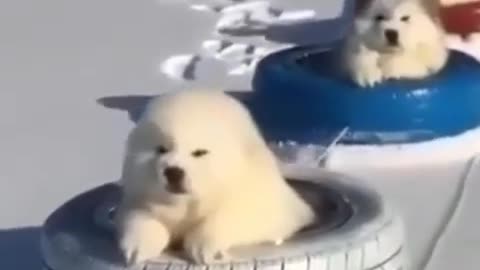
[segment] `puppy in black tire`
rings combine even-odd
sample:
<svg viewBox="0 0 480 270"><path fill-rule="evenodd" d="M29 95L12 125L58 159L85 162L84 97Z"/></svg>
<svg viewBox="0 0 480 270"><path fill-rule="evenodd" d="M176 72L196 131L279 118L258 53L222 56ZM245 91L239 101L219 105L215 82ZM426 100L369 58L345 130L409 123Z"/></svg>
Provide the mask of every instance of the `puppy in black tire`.
<svg viewBox="0 0 480 270"><path fill-rule="evenodd" d="M197 263L210 263L221 257L225 260L229 258L228 250L233 247L268 242L281 242L314 220L314 212L286 182L280 172L276 160L259 133L251 117L242 104L224 93L204 90L197 90L165 94L154 100L129 136L122 178L124 194L116 220L120 246L128 262L136 263L157 257L172 243L181 241L187 256Z"/></svg>

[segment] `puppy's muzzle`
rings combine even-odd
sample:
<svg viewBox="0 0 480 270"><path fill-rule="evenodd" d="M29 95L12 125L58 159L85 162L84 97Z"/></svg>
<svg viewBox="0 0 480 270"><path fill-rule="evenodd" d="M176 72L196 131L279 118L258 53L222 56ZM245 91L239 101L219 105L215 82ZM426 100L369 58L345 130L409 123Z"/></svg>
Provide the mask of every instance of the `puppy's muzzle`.
<svg viewBox="0 0 480 270"><path fill-rule="evenodd" d="M388 44L388 45L392 46L396 46L395 47L399 45L399 35L398 31L392 29L388 29L384 31L385 37L385 38Z"/></svg>
<svg viewBox="0 0 480 270"><path fill-rule="evenodd" d="M167 167L164 171L164 176L166 177L167 183L167 188L170 192L175 193L185 193L186 191L184 185L184 180L185 174L184 170L178 167Z"/></svg>

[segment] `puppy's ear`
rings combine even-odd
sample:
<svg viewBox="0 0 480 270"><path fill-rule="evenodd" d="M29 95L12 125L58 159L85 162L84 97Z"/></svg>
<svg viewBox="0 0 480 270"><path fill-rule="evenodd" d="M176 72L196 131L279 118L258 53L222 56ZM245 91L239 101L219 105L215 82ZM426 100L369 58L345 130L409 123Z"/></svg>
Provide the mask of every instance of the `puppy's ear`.
<svg viewBox="0 0 480 270"><path fill-rule="evenodd" d="M152 171L151 167L152 157L154 157L154 149L160 133L159 128L154 123L141 121L133 128L128 136L126 144L122 167L120 183L123 187L125 195L127 200L134 199L138 196L143 196L145 185L141 182L147 179L152 179L151 175Z"/></svg>
<svg viewBox="0 0 480 270"><path fill-rule="evenodd" d="M156 145L157 141L163 137L159 127L154 123L150 121L140 121L132 130L128 137L127 142L127 146L132 150L136 152L149 152L153 151L153 150Z"/></svg>
<svg viewBox="0 0 480 270"><path fill-rule="evenodd" d="M436 23L440 24L441 22L440 18L440 14L441 0L417 0L415 1L419 1L421 5L425 10L431 17Z"/></svg>
<svg viewBox="0 0 480 270"><path fill-rule="evenodd" d="M356 1L355 2L355 14L357 15L362 13L367 7L371 5L371 3L375 0L358 0Z"/></svg>

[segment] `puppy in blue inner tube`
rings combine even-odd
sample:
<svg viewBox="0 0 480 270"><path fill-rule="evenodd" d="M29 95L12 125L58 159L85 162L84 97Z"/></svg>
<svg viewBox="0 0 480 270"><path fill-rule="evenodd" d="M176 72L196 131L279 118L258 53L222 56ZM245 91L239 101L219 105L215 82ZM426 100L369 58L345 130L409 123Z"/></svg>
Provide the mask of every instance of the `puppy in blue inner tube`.
<svg viewBox="0 0 480 270"><path fill-rule="evenodd" d="M445 39L445 33L441 25L438 13L438 0L359 0L357 6L357 13L352 32L347 38L342 57L343 65L350 76L358 85L368 88L388 79L421 79L439 71L445 66L449 55Z"/></svg>

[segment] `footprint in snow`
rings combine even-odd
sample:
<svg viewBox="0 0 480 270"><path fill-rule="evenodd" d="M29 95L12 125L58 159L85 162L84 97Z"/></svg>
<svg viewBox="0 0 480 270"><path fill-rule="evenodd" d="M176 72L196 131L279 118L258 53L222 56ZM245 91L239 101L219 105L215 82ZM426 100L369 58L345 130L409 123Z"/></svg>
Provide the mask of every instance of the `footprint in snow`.
<svg viewBox="0 0 480 270"><path fill-rule="evenodd" d="M228 40L219 40L213 39L203 41L202 46L198 53L192 54L173 55L167 59L161 64L160 71L172 79L189 81L198 79L197 74L201 68L209 68L208 64L215 62L223 66L225 70L225 75L230 76L239 76L252 74L260 60L265 56L271 53L286 47L287 46L276 46L271 48L244 43L235 43Z"/></svg>
<svg viewBox="0 0 480 270"><path fill-rule="evenodd" d="M161 65L160 71L175 80L196 80L199 69L210 68L203 63L215 61L218 62L225 67L227 76L239 76L251 74L254 71L257 64L263 57L275 51L292 46L288 44L275 44L255 45L246 43L230 41L228 38L222 40L222 37L248 32L253 33L263 31L273 24L284 23L291 23L304 20L312 19L315 15L314 10L306 10L286 11L282 9L272 7L270 2L266 1L253 1L239 0L197 1L191 0L191 8L199 11L212 12L218 14L218 19L215 25L213 36L220 37L219 39L208 39L203 41L199 51L188 54L174 55L165 60Z"/></svg>

